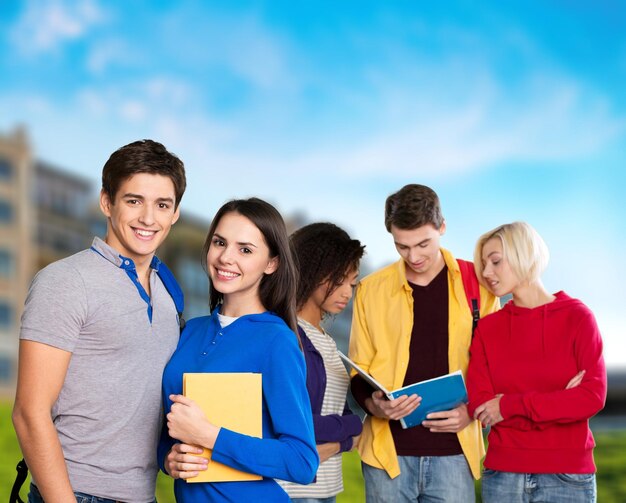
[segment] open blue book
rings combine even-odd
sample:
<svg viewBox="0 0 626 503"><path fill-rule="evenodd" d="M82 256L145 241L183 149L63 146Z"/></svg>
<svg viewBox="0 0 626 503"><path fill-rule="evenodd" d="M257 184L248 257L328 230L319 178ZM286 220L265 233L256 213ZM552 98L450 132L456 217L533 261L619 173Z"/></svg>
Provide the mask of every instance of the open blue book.
<svg viewBox="0 0 626 503"><path fill-rule="evenodd" d="M409 385L393 391L389 391L375 379L340 351L338 351L340 358L360 375L374 388L383 392L389 400L402 396L416 394L423 398L420 405L410 414L400 420L402 427L406 429L421 424L429 413L450 410L468 401L466 388L461 370L455 372Z"/></svg>

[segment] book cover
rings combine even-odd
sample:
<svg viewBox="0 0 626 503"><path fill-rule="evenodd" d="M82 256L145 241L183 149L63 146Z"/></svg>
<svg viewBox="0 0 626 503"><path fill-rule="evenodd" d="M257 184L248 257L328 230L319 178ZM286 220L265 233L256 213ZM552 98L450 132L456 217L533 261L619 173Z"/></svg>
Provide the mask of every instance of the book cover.
<svg viewBox="0 0 626 503"><path fill-rule="evenodd" d="M262 437L262 374L248 373L184 373L183 378L183 394L192 399L199 405L210 422L233 431L260 438ZM201 455L209 460L207 470L200 472L198 476L188 479L187 482L217 482L262 480L261 476L244 472L218 462L211 460L212 450L204 449Z"/></svg>
<svg viewBox="0 0 626 503"><path fill-rule="evenodd" d="M404 429L421 424L429 413L450 410L468 401L466 387L461 370L455 372L406 386L390 392L380 383L340 351L338 351L340 358L360 375L373 387L383 392L389 400L402 396L416 394L423 398L420 404L412 413L400 420L401 424Z"/></svg>

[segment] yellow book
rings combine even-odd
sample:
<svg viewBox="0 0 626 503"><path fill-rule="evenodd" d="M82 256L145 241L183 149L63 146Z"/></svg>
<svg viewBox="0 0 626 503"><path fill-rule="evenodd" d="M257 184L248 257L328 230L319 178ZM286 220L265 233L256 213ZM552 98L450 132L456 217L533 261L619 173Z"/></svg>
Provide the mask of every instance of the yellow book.
<svg viewBox="0 0 626 503"><path fill-rule="evenodd" d="M183 378L183 394L192 399L200 406L209 421L217 426L224 427L236 432L260 438L262 437L262 375L253 373L184 373ZM210 460L206 471L201 471L198 476L188 479L187 482L213 482L262 480L261 476L244 472L211 460L212 450L206 449L199 455Z"/></svg>

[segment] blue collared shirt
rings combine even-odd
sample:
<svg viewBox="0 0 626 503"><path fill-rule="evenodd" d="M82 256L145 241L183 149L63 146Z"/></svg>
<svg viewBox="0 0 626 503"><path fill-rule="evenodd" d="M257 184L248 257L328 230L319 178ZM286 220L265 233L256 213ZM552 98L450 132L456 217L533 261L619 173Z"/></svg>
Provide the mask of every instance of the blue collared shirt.
<svg viewBox="0 0 626 503"><path fill-rule="evenodd" d="M134 261L130 258L124 256L118 252L99 237L95 237L91 247L92 250L107 260L124 270L135 285L141 298L146 302L148 318L152 323L153 307L150 297L139 280ZM155 254L151 261L150 268L154 273L158 273L161 262Z"/></svg>

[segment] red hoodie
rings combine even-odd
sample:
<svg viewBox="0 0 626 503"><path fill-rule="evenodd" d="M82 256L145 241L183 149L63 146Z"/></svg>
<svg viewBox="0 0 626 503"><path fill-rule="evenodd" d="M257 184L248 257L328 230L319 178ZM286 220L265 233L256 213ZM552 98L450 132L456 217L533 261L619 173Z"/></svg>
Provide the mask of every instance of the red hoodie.
<svg viewBox="0 0 626 503"><path fill-rule="evenodd" d="M503 309L485 317L479 322L471 348L471 356L467 376L470 417L474 414L475 409L498 394L503 394L500 403L500 410L504 420L492 427L488 437L489 444L484 466L494 470L523 473L594 473L593 447L595 443L587 420L603 408L606 397L606 371L602 353L602 339L593 314L582 302L560 291L553 302L531 309L515 306L511 300ZM581 370L586 371L581 384L566 391L567 382Z"/></svg>

